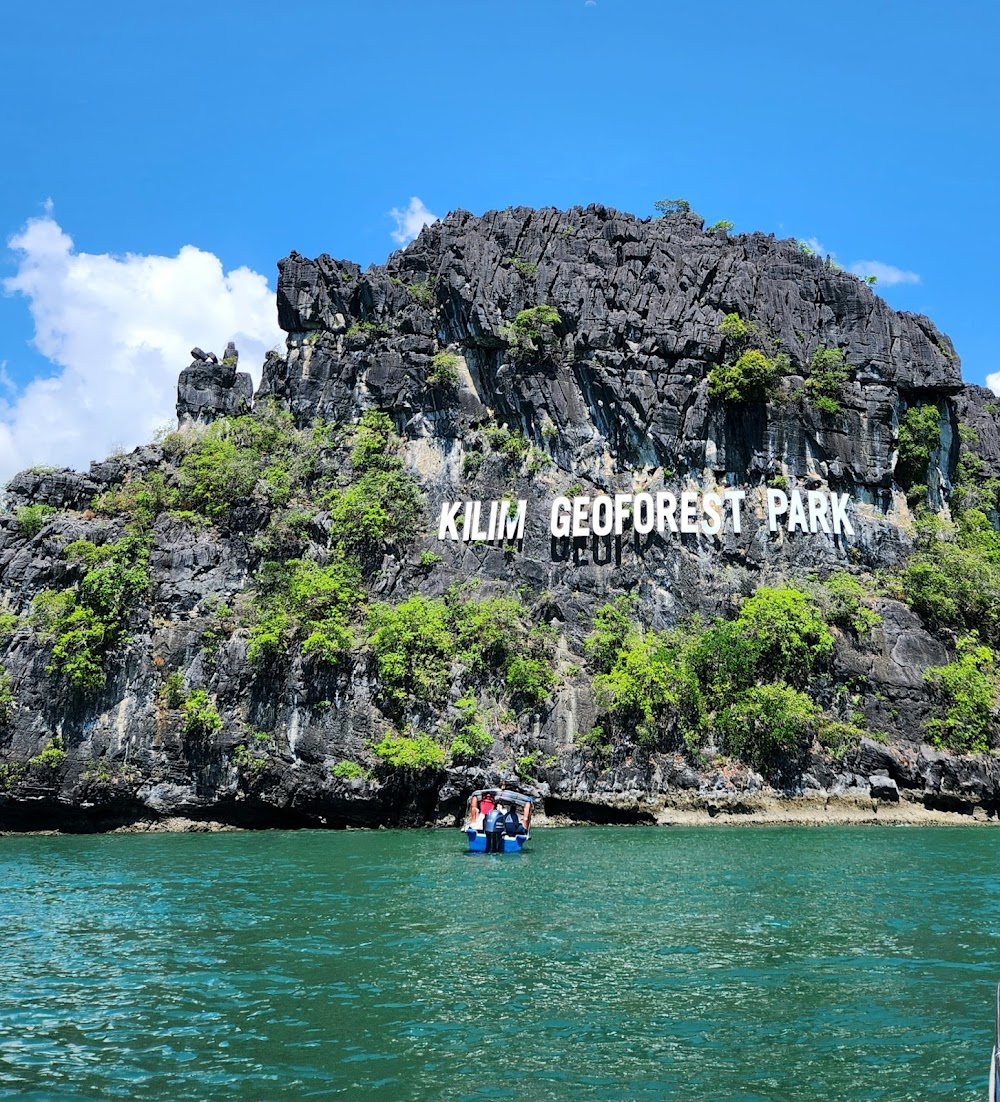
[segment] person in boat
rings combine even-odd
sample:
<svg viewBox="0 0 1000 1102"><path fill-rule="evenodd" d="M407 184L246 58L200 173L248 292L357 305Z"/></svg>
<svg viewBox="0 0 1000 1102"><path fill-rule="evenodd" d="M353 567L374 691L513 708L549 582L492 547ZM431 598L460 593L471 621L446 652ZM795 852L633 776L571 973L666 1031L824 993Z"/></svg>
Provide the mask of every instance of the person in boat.
<svg viewBox="0 0 1000 1102"><path fill-rule="evenodd" d="M503 812L499 806L491 806L491 810L484 816L483 829L486 835L487 843L487 852L498 852L503 850L504 820Z"/></svg>
<svg viewBox="0 0 1000 1102"><path fill-rule="evenodd" d="M507 809L503 816L504 832L512 837L521 834L526 833L526 828L523 826L518 818L516 806L511 804Z"/></svg>
<svg viewBox="0 0 1000 1102"><path fill-rule="evenodd" d="M469 826L478 831L484 830L485 817L495 808L493 794L485 791L481 797L472 795L469 806Z"/></svg>

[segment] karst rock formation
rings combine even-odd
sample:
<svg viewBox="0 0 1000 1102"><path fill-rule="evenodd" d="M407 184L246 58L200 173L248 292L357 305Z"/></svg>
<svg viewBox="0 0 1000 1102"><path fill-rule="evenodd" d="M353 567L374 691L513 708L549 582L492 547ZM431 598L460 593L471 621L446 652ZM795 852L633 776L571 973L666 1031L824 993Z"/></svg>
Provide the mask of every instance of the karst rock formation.
<svg viewBox="0 0 1000 1102"><path fill-rule="evenodd" d="M899 472L899 427L907 409L933 407L938 428L920 494L927 511L948 519L965 439L974 439L979 480L1000 477L1000 441L992 393L964 383L953 344L925 317L895 311L864 281L774 235L708 229L688 211L653 220L593 207L452 214L424 228L412 244L365 271L348 261L290 255L278 263L277 312L287 345L268 354L256 394L232 344L221 356L195 349L178 382L176 434L80 471L33 469L12 478L0 527L0 585L8 626L2 644L9 699L0 733L0 829L95 829L168 820L260 826L412 824L451 820L481 783L530 788L548 812L598 821L651 821L663 805L706 809L749 806L759 794L864 801L903 801L990 817L1000 800L998 759L935 750L925 725L941 711L923 674L954 659L956 632L926 623L886 580L905 567L918 540L914 496ZM697 750L665 735L641 746L609 721L586 642L598 609L627 594L641 630L664 633L699 613L703 624L730 618L760 586L818 585L838 571L859 579L880 622L862 634L834 626L835 649L808 686L819 707L863 733L839 755L814 742L767 770L722 754L711 729ZM421 699L390 691L372 641L371 606L395 608L416 595L437 603L516 597L552 669L549 690L526 705L502 691L457 648L438 688ZM746 491L742 531L553 539L548 520L555 497L722 490ZM230 418L276 419L305 442L318 424L331 430L309 460L334 487L296 505L296 459L261 460L261 480L218 509L197 486L192 444ZM268 605L267 563L297 561L324 567L339 545L357 546L358 594L343 607L348 641L333 655L286 620L262 662L249 653L253 626ZM361 467L354 430L371 410L388 416L395 462L371 468L417 487L415 522L364 542L344 530L343 496ZM772 488L848 494L854 535L767 530L763 495ZM527 501L522 542L438 539L442 502ZM710 393L711 372L734 361L744 344L781 367L769 390L734 402ZM395 764L373 749L392 734L428 737L445 752L424 768ZM836 402L818 405L808 382L816 350L840 350L844 375ZM464 757L447 751L474 706L489 744ZM225 462L239 464L240 433L227 437ZM723 323L734 314L748 326L737 342ZM141 515L141 550L124 543ZM110 586L105 616L94 572Z"/></svg>

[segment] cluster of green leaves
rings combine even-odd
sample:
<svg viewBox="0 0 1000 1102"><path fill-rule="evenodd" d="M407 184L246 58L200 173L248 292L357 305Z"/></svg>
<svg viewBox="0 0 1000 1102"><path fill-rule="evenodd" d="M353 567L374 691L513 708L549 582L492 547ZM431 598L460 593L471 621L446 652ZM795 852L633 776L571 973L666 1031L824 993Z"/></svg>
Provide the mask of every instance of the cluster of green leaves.
<svg viewBox="0 0 1000 1102"><path fill-rule="evenodd" d="M219 648L224 640L231 636L237 624L234 610L220 599L217 594L211 594L201 602L203 611L209 614L210 618L202 632L201 640L204 654L209 665L215 663Z"/></svg>
<svg viewBox="0 0 1000 1102"><path fill-rule="evenodd" d="M535 750L518 758L515 763L515 771L522 782L528 784L535 780L540 769L550 768L557 764L558 758L554 755L543 755L541 751Z"/></svg>
<svg viewBox="0 0 1000 1102"><path fill-rule="evenodd" d="M433 275L427 279L406 285L407 292L414 301L426 309L431 309L436 303L436 289L437 279Z"/></svg>
<svg viewBox="0 0 1000 1102"><path fill-rule="evenodd" d="M385 543L402 544L411 540L415 533L423 502L416 481L404 471L391 419L380 411L368 410L354 430L353 446L350 454L353 476L346 487L331 489L324 498L331 520L331 537L336 549L348 558L363 558L378 552Z"/></svg>
<svg viewBox="0 0 1000 1102"><path fill-rule="evenodd" d="M806 389L818 409L827 413L835 413L840 412L844 387L848 379L848 372L844 364L843 350L819 346L815 351L812 357L809 374L805 382Z"/></svg>
<svg viewBox="0 0 1000 1102"><path fill-rule="evenodd" d="M415 595L397 605L373 604L368 613L369 637L376 663L384 706L392 713L400 713L409 703L440 704L454 679L461 676L469 683L491 684L509 696L514 706L527 711L547 699L555 685L551 640L542 626L531 626L528 610L515 598L507 596L464 601L452 595L437 599Z"/></svg>
<svg viewBox="0 0 1000 1102"><path fill-rule="evenodd" d="M43 528L48 517L55 514L56 510L52 507L44 504L35 504L33 505L23 505L17 508L14 515L15 524L20 535L26 539L30 539L37 535Z"/></svg>
<svg viewBox="0 0 1000 1102"><path fill-rule="evenodd" d="M451 665L457 651L449 606L442 600L415 595L395 606L379 603L371 606L368 613L368 631L376 662L384 699L388 708L398 711L404 707L409 698L435 704L444 697L451 680Z"/></svg>
<svg viewBox="0 0 1000 1102"><path fill-rule="evenodd" d="M0 644L6 643L9 638L17 631L20 621L18 614L6 609L0 611Z"/></svg>
<svg viewBox="0 0 1000 1102"><path fill-rule="evenodd" d="M152 471L145 475L130 478L118 486L97 497L92 504L94 510L100 514L111 515L124 514L134 526L144 530L150 528L159 514L164 511L177 510L180 495L177 489L168 485L162 473L158 471Z"/></svg>
<svg viewBox="0 0 1000 1102"><path fill-rule="evenodd" d="M374 754L387 765L395 769L403 769L417 771L437 770L444 766L446 758L446 750L428 735L421 733L414 736L389 731L373 748Z"/></svg>
<svg viewBox="0 0 1000 1102"><path fill-rule="evenodd" d="M611 741L605 733L604 727L600 725L595 725L585 732L578 732L574 739L574 745L583 750L592 758L602 766L607 764L613 753L613 746Z"/></svg>
<svg viewBox="0 0 1000 1102"><path fill-rule="evenodd" d="M867 604L868 593L857 579L847 571L837 571L831 575L820 592L820 601L828 621L860 637L866 635L875 627L882 623L882 617Z"/></svg>
<svg viewBox="0 0 1000 1102"><path fill-rule="evenodd" d="M599 705L606 709L619 730L626 735L633 731L639 746L648 749L675 744L679 739L692 746L699 741L705 720L705 701L697 676L690 662L690 640L683 631L656 633L635 628L628 635L610 667L597 674L593 684Z"/></svg>
<svg viewBox="0 0 1000 1102"><path fill-rule="evenodd" d="M461 765L479 762L493 746L494 738L480 718L474 693L468 692L455 702L460 715L454 726L455 733L450 749L450 757L453 762Z"/></svg>
<svg viewBox="0 0 1000 1102"><path fill-rule="evenodd" d="M44 590L33 601L31 619L38 638L52 644L51 660L46 670L60 673L79 689L101 688L105 682L103 659L124 639L129 613L149 589L149 532L133 530L114 543L99 546L87 540L77 540L66 546L65 553L69 562L81 565L85 572L77 584L62 590Z"/></svg>
<svg viewBox="0 0 1000 1102"><path fill-rule="evenodd" d="M690 203L686 200L682 198L674 199L660 199L655 201L653 205L658 214L662 217L668 217L675 214L688 213L691 211Z"/></svg>
<svg viewBox="0 0 1000 1102"><path fill-rule="evenodd" d="M487 443L493 452L511 464L520 464L527 456L531 447L529 440L521 432L501 426L492 425L485 429L484 434Z"/></svg>
<svg viewBox="0 0 1000 1102"><path fill-rule="evenodd" d="M255 599L249 635L247 655L253 665L261 667L285 655L293 642L300 643L304 654L315 654L333 664L354 644L350 623L352 614L363 600L360 572L356 564L342 555L336 555L328 564L321 565L312 560L269 561L263 564L255 580Z"/></svg>
<svg viewBox="0 0 1000 1102"><path fill-rule="evenodd" d="M778 753L807 746L819 709L801 691L810 676L830 659L834 640L817 605L797 589L760 587L732 621L718 621L706 627L696 620L686 627L664 632L643 631L633 620L627 598L601 608L585 645L589 657L599 672L593 681L599 702L622 734L634 732L639 745L647 749L682 744L693 750L710 729L720 734L725 752L743 757L759 768L768 768Z"/></svg>
<svg viewBox="0 0 1000 1102"><path fill-rule="evenodd" d="M190 693L182 706L182 729L185 734L192 737L209 737L220 732L224 723L215 705L211 700L206 690L198 689Z"/></svg>
<svg viewBox="0 0 1000 1102"><path fill-rule="evenodd" d="M290 412L263 403L252 415L219 419L194 434L180 464L177 504L216 523L226 520L233 506L256 500L271 507L287 505L294 490L314 473L319 451L326 442L322 426L315 430L312 437L295 429Z"/></svg>
<svg viewBox="0 0 1000 1102"><path fill-rule="evenodd" d="M956 660L946 666L929 668L924 671L923 679L942 706L945 714L927 722L927 731L936 747L962 753L981 753L987 751L994 717L994 706L1000 681L992 649L981 643L976 635L970 634L958 638Z"/></svg>
<svg viewBox="0 0 1000 1102"><path fill-rule="evenodd" d="M593 665L602 673L607 673L613 668L620 655L635 640L637 629L634 619L636 600L632 597L623 595L601 607L594 616L591 632L585 641L585 650Z"/></svg>
<svg viewBox="0 0 1000 1102"><path fill-rule="evenodd" d="M36 766L53 771L60 769L66 760L67 754L62 736L57 734L51 737L44 748L36 755L29 759L28 765Z"/></svg>
<svg viewBox="0 0 1000 1102"><path fill-rule="evenodd" d="M513 330L523 338L529 340L537 340L542 338L546 330L560 324L561 318L557 310L552 306L545 304L539 304L519 311L512 324Z"/></svg>
<svg viewBox="0 0 1000 1102"><path fill-rule="evenodd" d="M956 523L950 525L927 513L918 519L918 545L901 576L903 596L931 629L949 628L963 632L977 631L987 644L1000 643L1000 537L981 510L969 509L960 514Z"/></svg>
<svg viewBox="0 0 1000 1102"><path fill-rule="evenodd" d="M741 693L726 707L720 710L716 718L716 725L723 738L723 745L727 753L747 761L759 769L769 768L778 753L793 753L806 747L811 740L813 727L822 711L805 693L781 682L752 685Z"/></svg>
<svg viewBox="0 0 1000 1102"><path fill-rule="evenodd" d="M9 792L18 786L24 778L28 768L23 762L5 762L0 764L0 791Z"/></svg>
<svg viewBox="0 0 1000 1102"><path fill-rule="evenodd" d="M721 219L707 227L706 232L711 233L719 231L724 231L728 232L734 228L735 224L734 222L730 220Z"/></svg>
<svg viewBox="0 0 1000 1102"><path fill-rule="evenodd" d="M232 758L233 763L240 772L252 778L260 775L267 767L270 760L269 751L272 740L270 735L266 732L253 732L249 741L238 745L234 748Z"/></svg>
<svg viewBox="0 0 1000 1102"><path fill-rule="evenodd" d="M285 509L273 511L263 532L254 539L253 546L264 559L285 559L299 556L310 542L311 529L316 518L315 509L294 505Z"/></svg>
<svg viewBox="0 0 1000 1102"><path fill-rule="evenodd" d="M511 260L512 267L517 271L519 275L526 278L537 274L537 265L524 259L519 256L515 255Z"/></svg>
<svg viewBox="0 0 1000 1102"><path fill-rule="evenodd" d="M963 423L959 427L960 450L949 502L953 517L971 509L977 509L988 514L997 512L1000 501L1000 479L984 476L985 464L977 452L979 441L978 434L973 426Z"/></svg>
<svg viewBox="0 0 1000 1102"><path fill-rule="evenodd" d="M426 376L426 381L429 386L444 389L453 389L457 387L459 379L458 369L459 359L457 355L443 350L434 355L429 369Z"/></svg>
<svg viewBox="0 0 1000 1102"><path fill-rule="evenodd" d="M783 363L778 357L770 358L758 349L751 348L741 353L735 362L713 366L708 375L710 396L727 402L740 403L766 400L775 381L783 372Z"/></svg>
<svg viewBox="0 0 1000 1102"><path fill-rule="evenodd" d="M352 760L345 759L337 763L331 767L331 773L333 777L344 780L365 779L368 775L367 770L360 764Z"/></svg>
<svg viewBox="0 0 1000 1102"><path fill-rule="evenodd" d="M819 743L835 761L840 761L852 750L858 746L862 738L866 737L875 741L886 742L885 736L878 732L869 731L855 724L834 719L823 715L816 721L816 736Z"/></svg>
<svg viewBox="0 0 1000 1102"><path fill-rule="evenodd" d="M539 352L543 346L552 340L554 327L561 323L561 317L554 307L544 304L539 304L520 311L509 325L502 327L500 335L508 344L511 354L517 359L525 359Z"/></svg>
<svg viewBox="0 0 1000 1102"><path fill-rule="evenodd" d="M174 671L166 679L159 692L159 697L165 707L172 710L181 708L187 700L187 693L184 682L184 675L179 671Z"/></svg>
<svg viewBox="0 0 1000 1102"><path fill-rule="evenodd" d="M907 409L900 420L898 431L898 452L895 474L898 484L915 496L920 497L926 493L926 486L932 455L940 444L941 416L937 406L930 404L918 404Z"/></svg>
<svg viewBox="0 0 1000 1102"><path fill-rule="evenodd" d="M732 312L725 316L718 329L726 341L727 354L737 356L735 361L714 365L708 375L710 396L729 402L738 403L767 400L774 382L788 367L787 357L781 355L770 358L760 348L750 347L752 343L760 341L760 327L755 323L742 319L738 313Z"/></svg>
<svg viewBox="0 0 1000 1102"><path fill-rule="evenodd" d="M137 781L141 775L125 761L114 761L102 756L89 759L85 764L81 772L80 778L82 782L89 784L99 783L124 784Z"/></svg>
<svg viewBox="0 0 1000 1102"><path fill-rule="evenodd" d="M731 312L725 316L718 329L733 350L738 351L745 349L750 340L759 333L759 328L755 323L746 321L736 312Z"/></svg>
<svg viewBox="0 0 1000 1102"><path fill-rule="evenodd" d="M180 710L182 731L187 735L195 738L202 737L209 737L222 729L223 721L214 703L205 689L198 689L188 692L185 687L183 674L179 671L174 671L166 679L160 690L159 697L164 706L172 710ZM270 738L264 734L264 739Z"/></svg>
<svg viewBox="0 0 1000 1102"><path fill-rule="evenodd" d="M10 723L13 716L16 700L9 673L6 668L0 665L0 726L5 726Z"/></svg>
<svg viewBox="0 0 1000 1102"><path fill-rule="evenodd" d="M288 492L283 507L273 510L269 527L256 547L269 555L256 573L249 613L248 659L259 668L285 655L294 644L329 663L337 663L353 645L352 621L360 618L365 601L363 577L379 564L386 544L399 545L413 539L423 503L416 481L404 471L391 419L378 410L368 410L357 425L339 431L321 423L307 432L293 430L280 418L273 419L279 436L288 429L287 445L271 437L277 453L282 454ZM316 513L310 506L319 497L329 514L329 545L320 562L306 554Z"/></svg>

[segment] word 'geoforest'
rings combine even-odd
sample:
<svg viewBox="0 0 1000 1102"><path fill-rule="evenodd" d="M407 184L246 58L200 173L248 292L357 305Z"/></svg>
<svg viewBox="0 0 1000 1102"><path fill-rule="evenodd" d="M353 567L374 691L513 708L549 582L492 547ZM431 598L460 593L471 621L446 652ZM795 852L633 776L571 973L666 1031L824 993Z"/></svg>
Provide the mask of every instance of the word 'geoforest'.
<svg viewBox="0 0 1000 1102"><path fill-rule="evenodd" d="M731 532L741 534L746 490L728 489L721 493L685 491L677 495L668 491L554 498L550 511L550 533L553 538L621 536L628 531L642 536L653 532L715 536L721 533L728 518ZM850 495L817 490L788 492L769 487L765 496L768 531L775 532L782 526L789 532L855 535L847 511ZM468 542L503 542L523 540L527 506L527 500L484 502L474 500L442 503L437 538Z"/></svg>

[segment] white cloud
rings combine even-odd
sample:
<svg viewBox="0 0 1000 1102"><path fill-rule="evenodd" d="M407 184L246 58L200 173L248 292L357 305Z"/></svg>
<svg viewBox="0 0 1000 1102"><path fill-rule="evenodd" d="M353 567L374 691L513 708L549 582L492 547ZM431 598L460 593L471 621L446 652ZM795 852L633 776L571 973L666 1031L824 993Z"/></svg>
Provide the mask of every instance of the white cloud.
<svg viewBox="0 0 1000 1102"><path fill-rule="evenodd" d="M810 237L808 238L802 239L804 244L808 246L817 256L825 256L828 252L816 237Z"/></svg>
<svg viewBox="0 0 1000 1102"><path fill-rule="evenodd" d="M19 254L16 274L3 282L4 292L26 297L35 326L34 345L62 371L34 381L0 405L0 483L22 468L37 464L84 466L91 460L103 458L116 446L132 447L150 440L157 427L175 421L177 375L190 361L190 349L196 345L221 354L227 341L234 340L241 355L240 369L252 371L257 382L265 352L283 340L276 319L275 298L264 276L244 267L225 273L219 258L188 244L174 257L77 253L70 238L49 214L30 221L8 244Z"/></svg>
<svg viewBox="0 0 1000 1102"><path fill-rule="evenodd" d="M991 390L997 395L1000 396L1000 372L994 372L986 375L986 387Z"/></svg>
<svg viewBox="0 0 1000 1102"><path fill-rule="evenodd" d="M899 284L920 284L920 277L918 273L902 270L892 265L872 260L860 260L851 265L850 270L853 274L863 278L869 275L875 275L879 285L888 286Z"/></svg>
<svg viewBox="0 0 1000 1102"><path fill-rule="evenodd" d="M401 245L407 244L417 236L423 226L438 220L438 217L428 210L420 198L412 196L406 209L401 211L397 208L392 208L388 214L396 221L396 229L389 234L395 242Z"/></svg>

